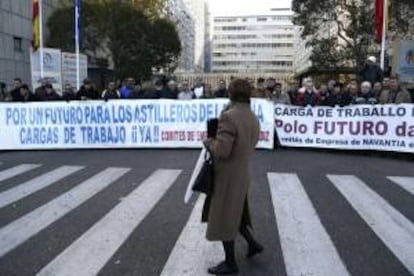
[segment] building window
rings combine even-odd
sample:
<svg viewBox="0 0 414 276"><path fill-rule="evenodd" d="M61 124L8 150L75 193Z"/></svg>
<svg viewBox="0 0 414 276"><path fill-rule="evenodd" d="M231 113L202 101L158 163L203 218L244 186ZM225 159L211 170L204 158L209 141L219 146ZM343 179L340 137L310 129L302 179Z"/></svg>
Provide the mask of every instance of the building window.
<svg viewBox="0 0 414 276"><path fill-rule="evenodd" d="M22 38L18 37L14 37L14 50L18 52L23 52L22 42Z"/></svg>

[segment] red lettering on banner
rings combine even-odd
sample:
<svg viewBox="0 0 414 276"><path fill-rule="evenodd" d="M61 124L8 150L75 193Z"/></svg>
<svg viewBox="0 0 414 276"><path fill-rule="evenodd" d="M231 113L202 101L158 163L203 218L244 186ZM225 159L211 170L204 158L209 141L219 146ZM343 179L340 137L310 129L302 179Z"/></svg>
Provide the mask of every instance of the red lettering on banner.
<svg viewBox="0 0 414 276"><path fill-rule="evenodd" d="M187 141L194 141L195 139L194 131L187 131Z"/></svg>
<svg viewBox="0 0 414 276"><path fill-rule="evenodd" d="M183 131L163 131L161 134L161 140L164 141L185 141L185 132Z"/></svg>
<svg viewBox="0 0 414 276"><path fill-rule="evenodd" d="M205 131L197 131L196 134L196 140L199 141L205 141L203 140L207 139L207 132Z"/></svg>
<svg viewBox="0 0 414 276"><path fill-rule="evenodd" d="M265 142L269 141L269 132L267 131L261 131L259 135L259 141L267 141Z"/></svg>

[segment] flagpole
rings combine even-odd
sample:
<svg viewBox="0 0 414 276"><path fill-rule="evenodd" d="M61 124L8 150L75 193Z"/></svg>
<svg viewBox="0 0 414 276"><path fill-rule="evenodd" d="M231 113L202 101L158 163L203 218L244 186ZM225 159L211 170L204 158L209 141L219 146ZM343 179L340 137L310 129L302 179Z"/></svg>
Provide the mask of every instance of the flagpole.
<svg viewBox="0 0 414 276"><path fill-rule="evenodd" d="M80 14L80 0L75 0L75 38L76 58L76 77L77 81L76 82L76 87L78 91L80 88L80 32L79 28Z"/></svg>
<svg viewBox="0 0 414 276"><path fill-rule="evenodd" d="M40 63L40 69L41 79L43 82L44 74L44 65L43 61L44 57L43 44L43 19L42 4L42 0L39 0L39 41L39 45Z"/></svg>
<svg viewBox="0 0 414 276"><path fill-rule="evenodd" d="M386 38L387 27L388 21L387 23L388 15L388 0L384 0L383 7L383 11L382 30L381 49L380 65L382 70L384 70L385 64L385 56Z"/></svg>

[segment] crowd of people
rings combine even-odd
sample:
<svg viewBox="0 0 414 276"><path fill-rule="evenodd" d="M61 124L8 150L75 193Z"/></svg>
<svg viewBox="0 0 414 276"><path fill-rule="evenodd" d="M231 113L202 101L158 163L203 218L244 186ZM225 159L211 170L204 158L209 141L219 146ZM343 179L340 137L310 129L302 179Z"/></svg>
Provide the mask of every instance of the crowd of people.
<svg viewBox="0 0 414 276"><path fill-rule="evenodd" d="M101 99L105 100L116 99L178 99L183 100L215 98L223 98L228 97L227 86L225 81L220 81L216 90L214 91L212 85L208 84L203 84L201 80L196 83L194 87L190 87L189 81L178 82L174 80L165 81L161 79L153 81L145 81L141 83L137 83L133 78L127 78L120 86L115 82L109 82L106 88L102 92L98 91L91 80L85 79L77 92L68 82L64 86L61 94L57 93L51 84L46 79L42 81L41 85L32 92L27 84L24 84L20 78L13 79L13 89L6 91L5 87L0 87L0 102L21 102L44 101L57 101L61 100L65 101L84 100L97 100Z"/></svg>
<svg viewBox="0 0 414 276"><path fill-rule="evenodd" d="M248 80L252 86L252 96L267 99L277 104L304 106L345 106L357 104L363 104L414 103L414 87L406 87L401 85L397 77L384 78L381 70L375 63L375 57L369 57L365 68L361 73L361 81L353 80L346 84L336 80L332 80L318 85L310 77L303 79L302 85L283 90L282 84L271 78L266 79ZM24 102L37 101L57 101L61 100L68 101L78 100L143 99L174 99L181 100L223 98L229 98L227 83L221 79L213 90L213 84L203 83L201 79L196 80L193 86L186 80L182 81L159 79L138 83L132 78L128 78L121 83L109 82L106 88L101 92L97 90L91 80L85 79L77 92L68 82L64 85L62 93L58 94L46 79L42 81L41 85L31 92L28 85L23 83L21 79L17 78L14 81L14 88L10 91L6 91L4 87L0 87L0 101Z"/></svg>
<svg viewBox="0 0 414 276"><path fill-rule="evenodd" d="M203 84L200 80L191 88L188 81L177 82L170 79L165 85L162 80L148 81L138 84L131 78L127 79L120 88L115 82L110 82L102 92L98 91L90 80L86 79L80 89L76 91L69 83L65 85L61 95L56 92L50 83L44 82L32 92L27 84L23 84L17 77L14 81L14 88L7 92L3 87L0 92L0 102L56 101L62 100L67 101L79 100L142 99L176 99L181 100L223 98L229 97L226 82L221 80L214 91L211 84ZM284 91L282 85L271 78L267 79L259 78L254 85L252 97L264 98L280 104L303 106L345 106L357 104L413 103L414 89L401 86L397 77L391 77L374 83L367 81L360 83L353 81L346 84L333 80L317 86L311 78L304 78L302 87L293 87Z"/></svg>

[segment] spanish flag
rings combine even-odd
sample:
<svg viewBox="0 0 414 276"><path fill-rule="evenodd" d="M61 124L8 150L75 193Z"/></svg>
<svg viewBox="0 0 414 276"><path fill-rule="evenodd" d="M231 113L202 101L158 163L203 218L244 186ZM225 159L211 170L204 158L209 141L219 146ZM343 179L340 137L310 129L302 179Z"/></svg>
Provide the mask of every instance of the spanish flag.
<svg viewBox="0 0 414 276"><path fill-rule="evenodd" d="M385 32L389 31L388 30L389 18L390 4L391 4L389 0L376 0L376 4L375 8L376 8L375 12L375 16L377 33L377 40L380 44L382 41L384 27L384 23L385 25ZM386 13L385 19L384 16L384 8L386 8L387 9L385 15Z"/></svg>
<svg viewBox="0 0 414 276"><path fill-rule="evenodd" d="M32 46L34 51L36 51L40 46L40 28L39 9L39 0L33 0L33 35Z"/></svg>

